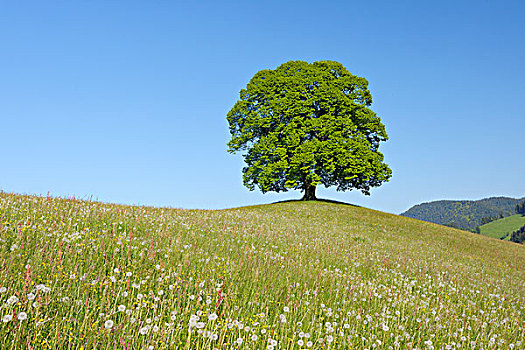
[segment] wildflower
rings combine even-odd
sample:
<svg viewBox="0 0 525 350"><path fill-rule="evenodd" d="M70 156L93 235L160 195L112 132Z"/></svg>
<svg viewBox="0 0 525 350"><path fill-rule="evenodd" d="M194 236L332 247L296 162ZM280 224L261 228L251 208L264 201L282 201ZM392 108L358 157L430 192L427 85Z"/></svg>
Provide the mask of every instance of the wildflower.
<svg viewBox="0 0 525 350"><path fill-rule="evenodd" d="M115 323L111 320L107 320L104 325L106 329L110 329L113 328L114 324Z"/></svg>
<svg viewBox="0 0 525 350"><path fill-rule="evenodd" d="M2 320L5 324L6 323L12 320L12 315L5 315L6 316L3 316Z"/></svg>
<svg viewBox="0 0 525 350"><path fill-rule="evenodd" d="M208 318L210 321L213 321L217 319L218 318L217 314L213 313L209 315Z"/></svg>
<svg viewBox="0 0 525 350"><path fill-rule="evenodd" d="M30 293L27 295L27 299L30 301L34 300L36 296L34 295L36 294Z"/></svg>
<svg viewBox="0 0 525 350"><path fill-rule="evenodd" d="M302 347L304 345L304 341L301 339L299 339L297 343L298 343L298 345Z"/></svg>
<svg viewBox="0 0 525 350"><path fill-rule="evenodd" d="M7 289L6 287L0 287L0 293L4 293L8 290Z"/></svg>
<svg viewBox="0 0 525 350"><path fill-rule="evenodd" d="M141 335L145 335L147 334L149 329L148 329L147 325L146 327L142 327L139 331L139 332Z"/></svg>
<svg viewBox="0 0 525 350"><path fill-rule="evenodd" d="M119 305L118 307L118 311L120 312L124 312L126 310L126 306L124 305Z"/></svg>
<svg viewBox="0 0 525 350"><path fill-rule="evenodd" d="M289 312L289 307L287 306L285 306L283 310L285 311L283 312Z"/></svg>
<svg viewBox="0 0 525 350"><path fill-rule="evenodd" d="M253 334L251 338L253 342L254 341L257 341L258 340L258 336L255 334Z"/></svg>
<svg viewBox="0 0 525 350"><path fill-rule="evenodd" d="M312 341L309 341L306 343L307 347L311 347L313 345Z"/></svg>
<svg viewBox="0 0 525 350"><path fill-rule="evenodd" d="M15 296L11 296L11 297L7 299L6 303L9 305L15 304L20 300Z"/></svg>

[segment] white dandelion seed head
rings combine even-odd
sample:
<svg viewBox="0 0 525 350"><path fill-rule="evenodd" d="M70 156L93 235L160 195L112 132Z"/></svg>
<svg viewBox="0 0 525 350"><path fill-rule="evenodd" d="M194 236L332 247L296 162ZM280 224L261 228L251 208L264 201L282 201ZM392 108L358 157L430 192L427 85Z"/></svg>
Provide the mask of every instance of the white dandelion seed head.
<svg viewBox="0 0 525 350"><path fill-rule="evenodd" d="M106 329L110 329L113 328L114 325L114 321L111 320L107 320L104 325Z"/></svg>
<svg viewBox="0 0 525 350"><path fill-rule="evenodd" d="M17 297L13 295L12 297L11 295L11 297L7 299L6 303L9 305L15 304L19 301L18 297Z"/></svg>
<svg viewBox="0 0 525 350"><path fill-rule="evenodd" d="M12 319L12 315L8 315L10 314L3 316L2 321L5 323L10 322Z"/></svg>

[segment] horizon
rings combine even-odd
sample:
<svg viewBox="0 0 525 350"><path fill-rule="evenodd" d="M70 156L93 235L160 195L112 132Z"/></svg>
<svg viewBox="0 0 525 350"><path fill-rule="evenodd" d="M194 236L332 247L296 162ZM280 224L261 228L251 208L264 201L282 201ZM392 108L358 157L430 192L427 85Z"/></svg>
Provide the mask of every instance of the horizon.
<svg viewBox="0 0 525 350"><path fill-rule="evenodd" d="M88 3L30 2L1 4L0 40L4 53L0 58L3 79L0 83L0 120L5 128L0 143L4 155L0 167L0 190L9 193L84 198L91 196L104 203L192 209L225 209L301 198L301 192L271 193L251 192L242 185L243 157L226 153L229 134L226 116L253 75L263 69L273 69L290 60L314 61L336 60L357 76L367 78L374 102L371 107L385 126L390 139L379 148L393 172L392 179L365 196L357 191L339 192L319 186L316 196L395 214L401 213L418 204L442 200L476 200L493 197L523 198L525 190L521 135L525 130L525 70L521 67L525 57L525 28L520 24L525 2L477 3L448 1L426 4L415 1L396 3L381 1L353 4L341 1L318 2L268 2L264 4L239 2L157 3L92 1ZM312 25L310 18L314 14L319 25Z"/></svg>

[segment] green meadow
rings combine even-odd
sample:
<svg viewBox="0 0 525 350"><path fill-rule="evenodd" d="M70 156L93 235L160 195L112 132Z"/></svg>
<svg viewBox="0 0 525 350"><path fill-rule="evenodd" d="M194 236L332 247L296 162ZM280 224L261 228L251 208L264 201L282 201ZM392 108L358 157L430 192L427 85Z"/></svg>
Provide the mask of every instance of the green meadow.
<svg viewBox="0 0 525 350"><path fill-rule="evenodd" d="M525 247L438 225L349 205L317 201L305 202L295 201L223 210L189 210L116 205L87 201L0 193L0 249L2 255L0 273L0 349L377 349L522 349L525 336Z"/></svg>
<svg viewBox="0 0 525 350"><path fill-rule="evenodd" d="M479 227L480 231L480 234L494 238L500 239L502 238L506 240L510 240L510 234L525 225L525 216L518 214L493 221Z"/></svg>

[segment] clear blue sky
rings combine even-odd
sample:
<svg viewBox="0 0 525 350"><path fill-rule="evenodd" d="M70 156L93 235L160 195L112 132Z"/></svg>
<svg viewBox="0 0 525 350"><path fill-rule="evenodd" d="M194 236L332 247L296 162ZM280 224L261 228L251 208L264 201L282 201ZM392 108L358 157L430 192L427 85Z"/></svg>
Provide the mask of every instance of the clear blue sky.
<svg viewBox="0 0 525 350"><path fill-rule="evenodd" d="M0 189L6 192L99 198L107 202L188 208L225 208L302 197L300 192L262 194L242 187L242 157L225 152L229 135L226 115L251 77L260 69L272 69L289 60L337 60L355 74L367 78L374 98L373 110L381 117L391 139L379 147L393 171L392 180L365 197L359 192L337 192L333 189L319 189L318 195L397 214L420 202L441 199L475 199L498 195L525 197L525 27L523 23L524 1L137 1L0 1Z"/></svg>

